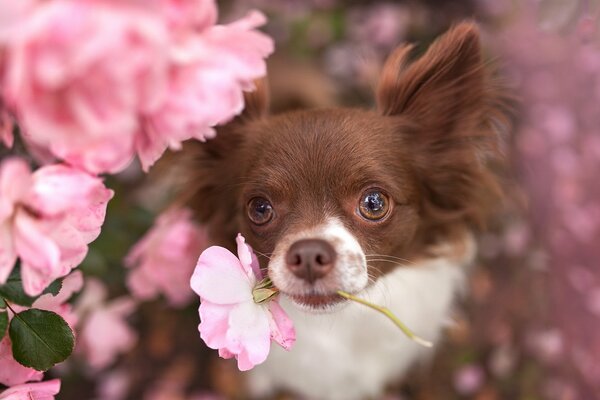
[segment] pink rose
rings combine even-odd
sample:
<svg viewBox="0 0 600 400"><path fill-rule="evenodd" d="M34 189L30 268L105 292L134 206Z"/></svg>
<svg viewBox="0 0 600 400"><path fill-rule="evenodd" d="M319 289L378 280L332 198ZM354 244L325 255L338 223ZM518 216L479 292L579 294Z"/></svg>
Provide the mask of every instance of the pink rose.
<svg viewBox="0 0 600 400"><path fill-rule="evenodd" d="M200 335L208 347L219 350L219 355L224 358L237 358L238 368L244 372L265 361L270 349L270 341L274 340L284 348L289 350L295 341L295 331L292 323L276 300L258 304L253 299L253 288L263 278L256 257L241 235L237 236L238 258L224 248L216 246L210 247L201 254L191 280L192 289L200 296L201 302L199 310L201 322L199 326Z"/></svg>
<svg viewBox="0 0 600 400"><path fill-rule="evenodd" d="M54 400L54 395L59 393L61 384L59 379L52 380L38 383L30 383L11 387L0 393L0 400Z"/></svg>
<svg viewBox="0 0 600 400"><path fill-rule="evenodd" d="M66 275L82 261L87 252L87 245L97 237L104 219L107 202L113 195L112 191L105 188L101 180L86 173L64 165L54 165L43 167L32 173L24 160L12 158L4 161L0 166L0 284L5 282L15 264L17 258L21 258L21 274L25 292L31 296L38 296L53 280Z"/></svg>
<svg viewBox="0 0 600 400"><path fill-rule="evenodd" d="M243 91L253 90L253 80L265 75L266 69L264 58L273 52L273 42L268 36L253 29L265 23L265 17L258 12L252 12L242 19L227 25L204 26L201 31L191 31L179 38L173 49L168 92L165 103L155 112L148 116L146 127L136 140L136 149L145 171L159 158L167 147L176 150L180 149L182 141L193 138L203 141L213 137L215 133L211 127L228 121L241 112L244 106Z"/></svg>
<svg viewBox="0 0 600 400"><path fill-rule="evenodd" d="M50 149L54 155L92 172L115 172L124 168L132 159L140 112L152 111L163 101L167 75L168 32L160 17L127 2L111 1L83 1L56 0L39 3L8 39L5 98L14 108L30 142Z"/></svg>
<svg viewBox="0 0 600 400"><path fill-rule="evenodd" d="M79 315L83 315L83 321L80 327L77 345L77 351L84 356L90 366L94 369L103 369L112 363L120 353L127 351L133 347L137 340L137 335L124 320L135 311L136 304L133 299L126 297L118 298L106 303L107 292L105 286L97 279L88 279L84 291L78 300L76 308Z"/></svg>
<svg viewBox="0 0 600 400"><path fill-rule="evenodd" d="M145 171L169 148L179 150L182 141L193 138L203 140L215 136L211 126L228 121L243 109L242 90L252 90L252 81L266 73L264 58L273 51L273 41L267 36L254 29L265 22L264 16L257 12L229 25L215 25L217 12L214 1L191 0L117 1L88 0L84 1L56 0L35 3L35 7L19 8L18 29L0 30L0 38L6 41L6 66L3 97L17 116L25 132L25 140L35 146L47 148L56 157L95 173L120 171L138 154Z"/></svg>
<svg viewBox="0 0 600 400"><path fill-rule="evenodd" d="M199 255L206 246L206 233L197 226L192 220L192 212L187 209L172 209L159 216L154 225L130 251L125 260L125 264L133 269L128 278L127 284L132 294L137 298L143 300L151 299L160 293L164 294L171 305L175 307L186 305L193 298L193 293L188 285Z"/></svg>

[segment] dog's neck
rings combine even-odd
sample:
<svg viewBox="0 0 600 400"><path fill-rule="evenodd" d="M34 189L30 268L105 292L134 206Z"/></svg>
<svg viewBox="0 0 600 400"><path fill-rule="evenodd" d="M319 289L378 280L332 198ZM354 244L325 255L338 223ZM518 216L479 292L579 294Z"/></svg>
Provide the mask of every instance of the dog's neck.
<svg viewBox="0 0 600 400"><path fill-rule="evenodd" d="M275 347L268 360L250 374L250 385L252 390L260 399L278 389L285 389L306 394L312 399L346 399L379 398L381 389L398 378L415 362L433 355L433 351L422 347L406 338L392 323L383 316L358 304L350 304L332 314L314 314L301 311L288 301L282 298L282 304L295 322L297 331L297 343L289 353ZM475 251L474 241L470 235L466 235L461 242L439 248L439 256L421 259L415 264L399 266L392 272L381 277L360 295L371 301L388 307L408 326L416 333L429 340L438 341L442 328L450 322L451 309L455 298L463 289L469 265L473 262Z"/></svg>

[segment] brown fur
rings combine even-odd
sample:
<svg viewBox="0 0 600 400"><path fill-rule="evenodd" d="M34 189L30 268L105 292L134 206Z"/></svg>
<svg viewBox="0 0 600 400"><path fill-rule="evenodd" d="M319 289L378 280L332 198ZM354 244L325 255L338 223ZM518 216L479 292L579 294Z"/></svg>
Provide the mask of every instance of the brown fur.
<svg viewBox="0 0 600 400"><path fill-rule="evenodd" d="M219 130L217 137L205 144L191 143L186 148L188 178L183 201L194 209L199 220L206 224L215 242L233 249L236 232L242 232L253 247L263 253L270 253L279 239L287 233L317 224L328 216L336 216L355 234L367 254L383 254L406 258L419 257L441 242L454 239L457 233L480 226L494 210L501 193L497 179L488 166L489 159L497 156L497 135L492 126L494 122L505 122L497 93L482 60L477 26L464 22L451 30L435 42L423 56L413 62L409 61L411 46L400 47L390 57L384 67L376 94L378 107L376 111L349 109L308 110L267 116L268 96L264 84L248 96L246 110L242 116ZM393 200L393 208L388 218L378 222L368 222L356 213L356 207L364 189L372 186L382 188ZM256 226L246 218L246 204L253 196L263 196L271 201L275 210L275 219L264 226ZM385 270L387 263L377 267Z"/></svg>

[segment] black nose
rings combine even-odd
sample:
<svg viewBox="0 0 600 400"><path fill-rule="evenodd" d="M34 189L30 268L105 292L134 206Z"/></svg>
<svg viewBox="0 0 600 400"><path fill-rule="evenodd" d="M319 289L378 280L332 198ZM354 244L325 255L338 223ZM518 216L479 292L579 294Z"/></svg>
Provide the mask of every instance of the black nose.
<svg viewBox="0 0 600 400"><path fill-rule="evenodd" d="M336 255L335 251L329 243L320 239L304 239L298 241L291 245L286 256L286 263L288 268L294 275L311 283L327 275L333 268Z"/></svg>

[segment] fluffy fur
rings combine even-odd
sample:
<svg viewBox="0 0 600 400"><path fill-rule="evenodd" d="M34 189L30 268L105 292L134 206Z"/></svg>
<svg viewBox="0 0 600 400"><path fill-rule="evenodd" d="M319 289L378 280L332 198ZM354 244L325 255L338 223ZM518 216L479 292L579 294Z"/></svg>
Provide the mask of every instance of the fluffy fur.
<svg viewBox="0 0 600 400"><path fill-rule="evenodd" d="M245 114L219 130L216 140L188 146L185 193L181 200L195 210L198 219L206 225L214 242L233 249L235 235L241 231L261 256L261 264L282 291L284 305L297 325L299 342L290 354L276 350L267 362L250 375L250 387L260 396L283 388L317 399L356 399L379 395L387 384L398 379L422 354L432 354L407 341L387 319L352 303L310 308L295 299L298 295L324 302L341 288L390 306L410 327L428 339L437 339L475 251L471 237L494 209L501 191L488 162L497 155L495 126L505 121L497 93L482 60L477 26L463 22L441 37L419 58L411 61L411 46L396 49L384 66L376 93L377 110L335 109L297 111L273 116L268 114L268 95L264 84L248 95ZM333 272L313 284L294 276L286 266L285 255L292 243L303 238L323 239L333 246L337 255ZM357 206L367 191L375 188L389 196L390 209L383 219L371 221L360 216ZM256 197L267 199L273 208L273 217L265 224L255 224L248 216L249 203Z"/></svg>

